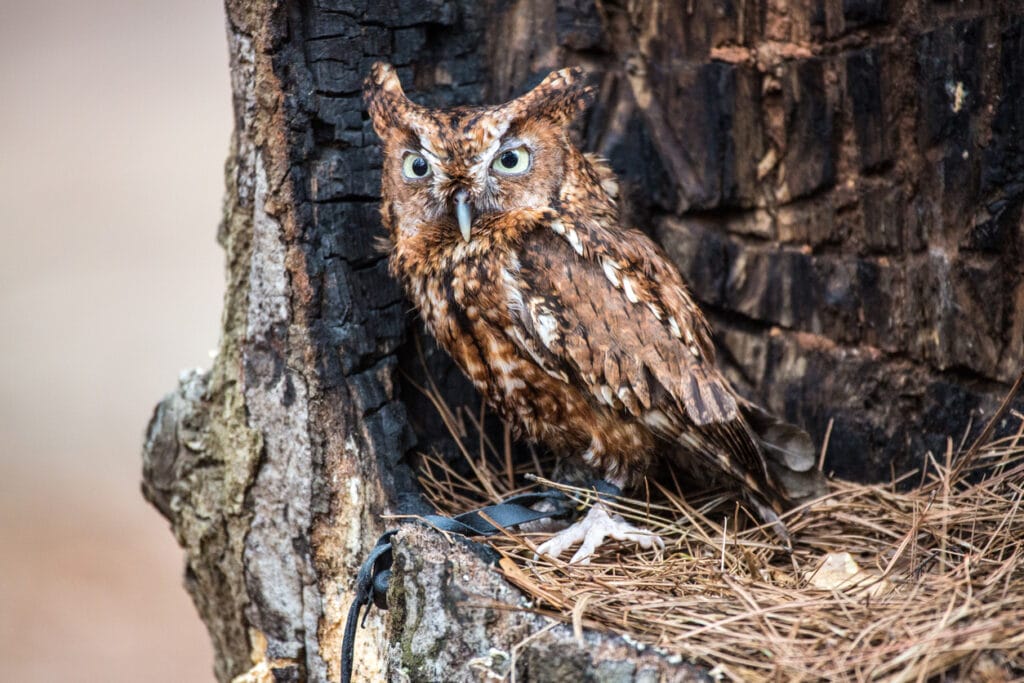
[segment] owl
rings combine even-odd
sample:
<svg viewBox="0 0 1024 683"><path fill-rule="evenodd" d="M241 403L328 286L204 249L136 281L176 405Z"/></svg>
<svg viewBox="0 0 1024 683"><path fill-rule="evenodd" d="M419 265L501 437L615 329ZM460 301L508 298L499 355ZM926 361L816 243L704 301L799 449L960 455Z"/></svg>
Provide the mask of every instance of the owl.
<svg viewBox="0 0 1024 683"><path fill-rule="evenodd" d="M392 66L377 62L366 80L364 94L373 127L382 141L381 216L389 237L389 269L400 279L428 329L495 410L524 433L628 492L656 467L669 462L693 473L713 473L739 490L758 517L789 539L778 517L792 501L770 463L782 463L791 472L808 472L815 461L807 434L776 419L740 397L717 368L709 326L678 273L661 249L641 232L621 226L615 176L602 160L580 151L571 141L570 126L592 96L579 69L556 70L527 94L499 106L430 109L409 101ZM571 562L586 563L605 538L636 543L645 548L663 545L660 537L629 523L599 502L581 519L544 543L538 550L555 557L579 543Z"/></svg>

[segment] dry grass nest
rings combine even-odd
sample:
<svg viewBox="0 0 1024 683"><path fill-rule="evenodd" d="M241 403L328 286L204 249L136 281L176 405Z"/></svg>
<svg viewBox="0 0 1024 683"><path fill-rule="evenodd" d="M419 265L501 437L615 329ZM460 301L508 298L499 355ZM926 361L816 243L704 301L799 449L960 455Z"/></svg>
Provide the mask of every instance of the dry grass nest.
<svg viewBox="0 0 1024 683"><path fill-rule="evenodd" d="M579 635L584 627L617 633L641 644L707 667L720 680L1011 680L1024 674L1024 417L1008 408L1010 396L970 448L955 448L950 438L945 454L928 455L929 466L906 491L906 478L883 486L832 480L828 496L790 512L785 518L795 543L788 554L769 531L754 524L735 500L725 495L684 496L677 483L650 481L645 500L619 499L616 510L662 536L666 550L640 552L635 546L612 544L602 548L589 566L573 566L551 557L535 558L534 551L549 533L513 531L485 540L502 556L498 569L530 598L533 610L571 624ZM421 484L438 510L453 515L531 488L525 476L584 501L588 492L543 479L545 464L536 460L514 467L507 443L498 449L479 431L480 419L468 411L454 411L434 400L453 433L457 435L470 470L458 468L439 457L423 456ZM1017 420L1017 434L995 440L990 437L997 420Z"/></svg>

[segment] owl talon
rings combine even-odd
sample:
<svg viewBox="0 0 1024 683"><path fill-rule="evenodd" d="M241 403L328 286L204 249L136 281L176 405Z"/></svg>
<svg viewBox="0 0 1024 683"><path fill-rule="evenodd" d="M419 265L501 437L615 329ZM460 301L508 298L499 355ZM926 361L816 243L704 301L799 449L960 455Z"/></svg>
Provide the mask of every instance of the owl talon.
<svg viewBox="0 0 1024 683"><path fill-rule="evenodd" d="M635 543L644 549L664 548L664 542L658 535L635 526L616 514L611 514L602 503L596 503L584 518L556 534L537 548L537 554L558 557L574 544L580 543L580 546L571 559L570 564L586 565L590 563L591 558L606 538Z"/></svg>

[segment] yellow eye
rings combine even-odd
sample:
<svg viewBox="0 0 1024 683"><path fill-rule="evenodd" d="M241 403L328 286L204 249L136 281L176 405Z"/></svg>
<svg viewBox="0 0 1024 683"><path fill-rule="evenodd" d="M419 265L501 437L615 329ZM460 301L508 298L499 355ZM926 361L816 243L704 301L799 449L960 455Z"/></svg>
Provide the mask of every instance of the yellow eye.
<svg viewBox="0 0 1024 683"><path fill-rule="evenodd" d="M529 152L526 147L521 146L516 148L507 150L499 154L493 163L492 168L501 173L511 175L521 174L527 171L530 167L531 158Z"/></svg>
<svg viewBox="0 0 1024 683"><path fill-rule="evenodd" d="M411 152L404 155L402 167L403 176L408 179L416 180L428 177L431 173L431 169L429 164L423 156Z"/></svg>

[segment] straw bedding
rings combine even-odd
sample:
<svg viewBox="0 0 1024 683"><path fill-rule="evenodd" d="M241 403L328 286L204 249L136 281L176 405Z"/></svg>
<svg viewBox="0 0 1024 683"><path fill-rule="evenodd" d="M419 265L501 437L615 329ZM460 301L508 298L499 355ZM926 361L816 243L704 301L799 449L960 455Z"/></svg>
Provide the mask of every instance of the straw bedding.
<svg viewBox="0 0 1024 683"><path fill-rule="evenodd" d="M794 552L788 554L769 531L758 527L728 495L684 495L677 482L651 482L643 500L619 499L617 511L663 536L665 552L639 551L635 546L614 544L602 548L589 566L570 566L559 559L534 557L534 550L548 533L511 531L487 541L503 556L498 569L532 599L533 609L574 626L610 631L709 668L714 678L739 681L798 680L1012 680L1024 675L1024 415L1004 408L999 418L1021 424L1014 435L991 441L988 428L970 449L956 449L950 439L946 453L928 456L928 471L884 486L832 480L828 497L793 511L785 519L794 537ZM458 437L467 463L458 467L436 456L423 456L420 479L429 498L443 512L458 513L539 484L558 488L582 501L588 493L543 479L545 465L536 458L514 467L507 446L496 448L475 429L480 423L469 411L454 411L434 400L450 428Z"/></svg>

